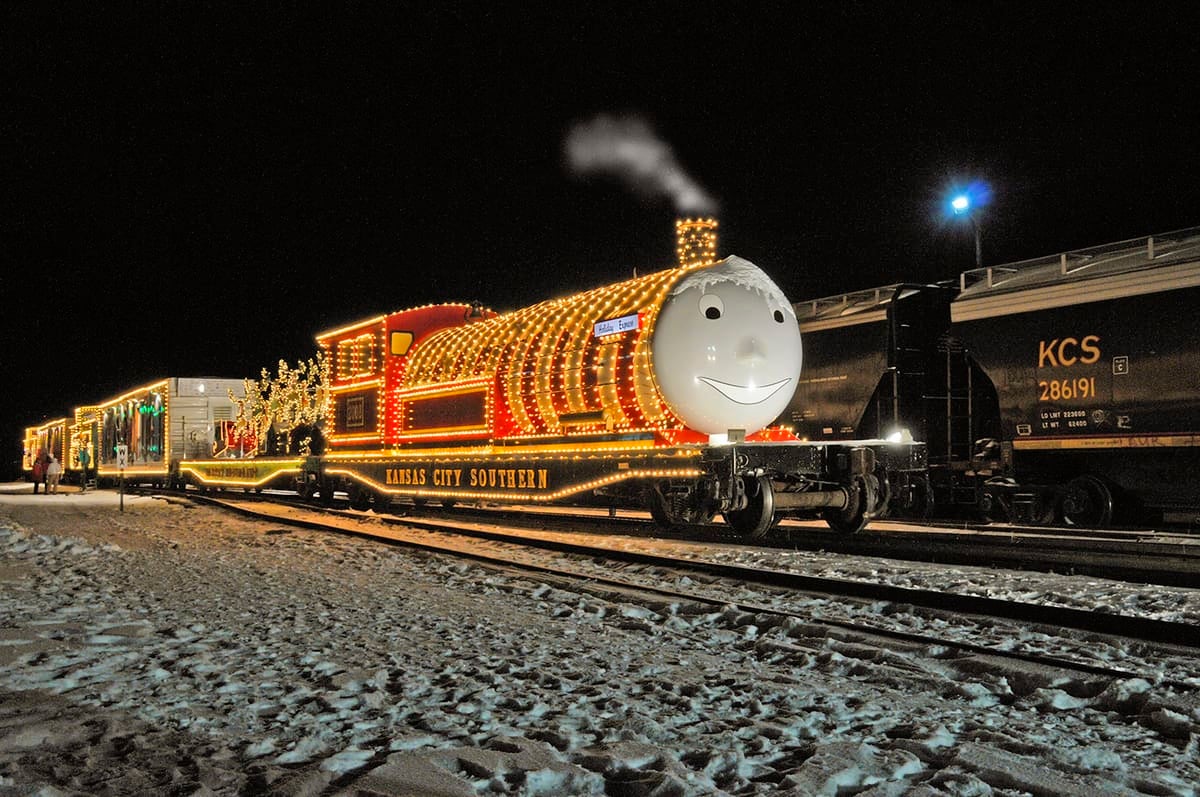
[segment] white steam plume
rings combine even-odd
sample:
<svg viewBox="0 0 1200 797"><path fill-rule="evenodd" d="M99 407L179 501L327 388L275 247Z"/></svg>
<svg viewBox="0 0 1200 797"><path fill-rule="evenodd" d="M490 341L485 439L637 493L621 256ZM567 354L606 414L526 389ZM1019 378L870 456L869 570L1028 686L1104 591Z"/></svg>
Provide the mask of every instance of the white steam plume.
<svg viewBox="0 0 1200 797"><path fill-rule="evenodd" d="M669 145L657 137L648 122L637 116L616 117L608 115L600 115L589 121L575 124L569 132L565 145L569 167L579 176L599 171L619 177L639 192L669 197L674 203L676 212L683 214L716 214L719 205L678 163Z"/></svg>

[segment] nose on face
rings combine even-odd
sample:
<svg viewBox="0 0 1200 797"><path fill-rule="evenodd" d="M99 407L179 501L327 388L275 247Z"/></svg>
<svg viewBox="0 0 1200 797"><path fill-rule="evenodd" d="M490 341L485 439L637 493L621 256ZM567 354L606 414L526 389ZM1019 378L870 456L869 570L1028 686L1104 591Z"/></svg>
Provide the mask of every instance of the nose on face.
<svg viewBox="0 0 1200 797"><path fill-rule="evenodd" d="M766 360L766 346L759 338L752 336L746 336L739 340L735 347L734 351L736 359L741 363L750 364L760 362Z"/></svg>

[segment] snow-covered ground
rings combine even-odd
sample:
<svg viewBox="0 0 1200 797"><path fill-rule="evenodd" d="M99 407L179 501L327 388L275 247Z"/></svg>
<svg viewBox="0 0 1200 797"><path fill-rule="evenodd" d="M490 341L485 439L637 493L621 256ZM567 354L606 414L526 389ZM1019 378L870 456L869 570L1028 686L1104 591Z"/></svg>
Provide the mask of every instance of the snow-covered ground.
<svg viewBox="0 0 1200 797"><path fill-rule="evenodd" d="M1141 674L1127 679L1073 676L990 657L873 640L735 609L589 593L441 556L244 519L181 502L127 496L121 513L114 494L34 496L0 491L0 794L761 794L1196 794L1200 776L1200 663L1131 645L1098 657ZM774 552L784 566L910 584L1009 594L1176 619L1200 617L1195 591L1132 587L1095 579L913 564L870 558ZM1088 647L1089 640L994 623L978 636L1051 650ZM900 607L876 604L856 611L918 630L942 632L944 621ZM819 617L854 612L839 602L797 598L792 604ZM780 595L747 589L729 600L787 605Z"/></svg>

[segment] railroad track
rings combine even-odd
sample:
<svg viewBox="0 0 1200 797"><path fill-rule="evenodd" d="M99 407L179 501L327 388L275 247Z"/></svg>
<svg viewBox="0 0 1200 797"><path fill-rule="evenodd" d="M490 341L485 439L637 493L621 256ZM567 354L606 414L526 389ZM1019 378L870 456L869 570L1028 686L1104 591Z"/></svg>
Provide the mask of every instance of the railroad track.
<svg viewBox="0 0 1200 797"><path fill-rule="evenodd" d="M1200 537L1148 529L1095 530L970 523L955 524L885 519L873 521L866 531L846 536L830 529L821 521L786 521L767 537L748 541L721 524L697 525L665 530L651 523L645 513L629 511L582 510L578 508L482 507L461 504L450 508L395 504L395 513L411 524L442 519L479 520L542 530L575 530L582 521L611 533L718 544L725 543L751 544L766 549L818 551L936 563L1010 568L1105 578L1135 583L1194 588L1200 587ZM318 510L313 504L280 495L262 495L262 499Z"/></svg>
<svg viewBox="0 0 1200 797"><path fill-rule="evenodd" d="M631 535L686 539L702 542L751 544L764 548L819 551L938 563L1004 567L1099 577L1131 582L1195 588L1200 586L1200 538L1149 529L1094 530L972 523L954 524L885 519L873 521L866 531L849 535L832 530L822 521L786 521L765 538L748 541L721 524L697 525L664 530L648 522L644 513L624 512L612 516L600 509L584 515L577 509L550 510L535 508L479 508L459 505L451 509L397 505L400 512L410 520L443 516L502 518L503 522L541 528L577 529L580 520Z"/></svg>
<svg viewBox="0 0 1200 797"><path fill-rule="evenodd" d="M846 602L899 604L967 623L1001 619L1034 625L1056 635L1068 628L1095 638L1124 638L1161 646L1173 656L1195 658L1200 642L1193 625L1165 621L859 581L827 578L698 558L599 546L577 531L569 536L553 531L507 530L488 524L451 519L401 518L339 510L316 511L310 507L206 496L188 497L262 520L356 536L469 558L495 568L534 574L540 581L566 583L570 589L612 597L639 594L658 602L679 601L725 607L755 615L826 628L832 634L850 634L855 640L884 639L905 645L1022 662L1092 676L1157 680L1157 676L1069 657L927 634L889 627L873 609L860 617L841 619L770 605L762 600L741 600L729 597L745 585L775 591L775 595L836 597ZM665 585L662 569L685 575L691 585L707 584L714 594L694 586L684 589ZM570 567L559 558L549 565L545 556L530 553L530 549L572 556ZM637 567L650 570L645 578L630 577ZM1167 681L1168 685L1191 691L1193 684ZM463 545L463 538L486 541L486 545Z"/></svg>
<svg viewBox="0 0 1200 797"><path fill-rule="evenodd" d="M622 511L612 516L602 509L586 513L574 508L554 509L457 506L451 509L397 505L397 510L410 520L444 517L486 518L524 527L574 529L583 521L625 534L683 539L712 543L738 543L785 550L809 550L948 564L995 566L1100 577L1130 582L1195 588L1200 586L1200 538L1145 529L1087 530L988 524L948 524L885 519L873 521L868 530L851 536L833 531L822 521L786 521L768 537L749 541L720 524L689 526L667 531L649 523L644 513Z"/></svg>
<svg viewBox="0 0 1200 797"><path fill-rule="evenodd" d="M954 564L989 565L1088 576L1165 586L1200 587L1200 538L1162 533L1147 530L1087 531L990 525L954 527L940 524L915 524L876 520L866 532L856 535L837 535L815 528L788 529L786 539L791 546L803 549Z"/></svg>

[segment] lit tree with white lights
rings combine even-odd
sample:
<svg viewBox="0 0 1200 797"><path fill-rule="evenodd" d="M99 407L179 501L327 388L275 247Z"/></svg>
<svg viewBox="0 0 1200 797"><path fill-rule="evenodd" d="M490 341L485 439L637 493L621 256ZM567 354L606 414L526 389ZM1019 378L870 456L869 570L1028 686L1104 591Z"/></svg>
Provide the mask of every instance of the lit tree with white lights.
<svg viewBox="0 0 1200 797"><path fill-rule="evenodd" d="M330 362L325 352L318 352L317 357L299 362L293 369L286 360L280 360L274 376L264 367L258 380L244 380L245 398L239 399L230 394L230 398L238 404L239 410L234 430L240 439L256 439L258 450L269 454L282 453L306 454L313 453L314 443L320 435L319 426L324 417L329 394ZM282 444L273 441L277 441L283 436Z"/></svg>

